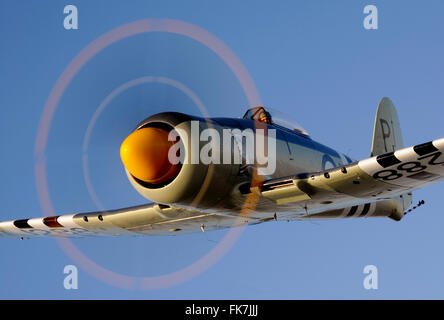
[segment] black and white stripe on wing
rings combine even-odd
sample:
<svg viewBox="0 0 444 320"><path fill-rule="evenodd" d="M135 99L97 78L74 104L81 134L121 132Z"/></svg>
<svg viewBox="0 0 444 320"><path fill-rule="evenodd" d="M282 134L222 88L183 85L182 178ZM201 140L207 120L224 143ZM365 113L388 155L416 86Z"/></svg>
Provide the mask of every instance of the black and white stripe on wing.
<svg viewBox="0 0 444 320"><path fill-rule="evenodd" d="M34 228L32 226L28 224L29 219L25 219L21 220L16 220L13 222L14 226L20 229L30 229Z"/></svg>
<svg viewBox="0 0 444 320"><path fill-rule="evenodd" d="M431 141L429 142L415 146L414 145L414 150L419 156L423 156L431 153L439 151L433 144L433 141Z"/></svg>
<svg viewBox="0 0 444 320"><path fill-rule="evenodd" d="M371 158L359 161L358 166L365 172L377 180L385 182L389 184L398 186L401 189L409 188L414 189L444 178L444 139L440 139L398 150Z"/></svg>
<svg viewBox="0 0 444 320"><path fill-rule="evenodd" d="M48 217L42 218L42 223L49 228L63 228L63 224L62 226L57 220L59 216L55 216L51 217ZM21 229L33 229L34 227L28 223L30 219L23 219L21 220L17 220L13 221L13 224L16 228Z"/></svg>
<svg viewBox="0 0 444 320"><path fill-rule="evenodd" d="M387 168L394 165L399 164L402 162L395 156L394 152L390 152L382 155L377 156L376 160L383 168Z"/></svg>

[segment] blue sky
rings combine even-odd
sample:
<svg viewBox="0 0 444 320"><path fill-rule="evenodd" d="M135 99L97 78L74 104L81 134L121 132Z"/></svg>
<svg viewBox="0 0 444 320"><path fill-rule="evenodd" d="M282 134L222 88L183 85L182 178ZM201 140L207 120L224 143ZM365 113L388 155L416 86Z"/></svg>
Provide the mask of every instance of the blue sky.
<svg viewBox="0 0 444 320"><path fill-rule="evenodd" d="M397 106L406 145L412 145L443 137L444 103L444 41L443 2L437 1L143 1L77 1L64 3L59 1L1 1L0 6L0 29L2 33L0 88L0 145L1 149L0 220L42 216L36 188L34 147L40 117L49 94L57 79L72 59L89 43L104 33L123 24L146 18L168 18L189 22L208 31L220 39L238 56L250 73L265 105L291 115L309 131L314 139L358 159L369 157L374 116L378 102L384 96L390 97ZM425 200L426 204L400 222L382 219L305 222L274 222L247 228L231 250L216 264L193 279L167 289L146 291L121 289L102 282L80 268L78 290L64 290L64 265L75 264L52 238L22 241L6 239L0 240L0 298L46 298L69 299L88 298L159 299L334 299L444 298L444 260L442 249L444 242L443 182L414 192L414 201ZM186 37L164 33L149 33L128 38L112 45L93 58L75 77L61 99L52 123L46 151L48 183L55 211L59 214L98 210L88 192L82 172L82 142L91 117L102 100L113 90L125 82L141 76L165 76L181 81L198 95L212 116L241 117L248 105L245 95L231 71L215 54L199 43ZM121 141L138 122L149 115L166 110L200 114L193 102L178 90L161 84L145 84L130 89L112 101L95 124L88 150L88 162L92 185L101 203L109 209L145 203L125 178L118 151ZM135 277L155 276L179 270L207 253L226 232L222 231L178 237L94 238L74 240L74 244L90 258L112 271ZM362 286L364 266L371 264L379 268L379 290L368 291ZM79 30L63 29L63 6L75 4L79 11ZM379 30L365 30L363 8L368 4L376 4L379 14Z"/></svg>

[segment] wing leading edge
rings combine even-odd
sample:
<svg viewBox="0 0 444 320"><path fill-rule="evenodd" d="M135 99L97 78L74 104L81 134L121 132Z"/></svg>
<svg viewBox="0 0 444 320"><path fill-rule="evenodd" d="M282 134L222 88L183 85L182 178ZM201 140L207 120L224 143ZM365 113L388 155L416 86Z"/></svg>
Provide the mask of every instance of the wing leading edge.
<svg viewBox="0 0 444 320"><path fill-rule="evenodd" d="M0 237L23 238L54 236L79 237L90 236L112 236L135 235L167 235L191 233L202 230L204 225L205 230L213 230L254 223L254 219L238 219L234 217L218 215L213 213L208 213L156 204L149 204L134 207L102 212L83 213L50 217L18 220L0 222Z"/></svg>

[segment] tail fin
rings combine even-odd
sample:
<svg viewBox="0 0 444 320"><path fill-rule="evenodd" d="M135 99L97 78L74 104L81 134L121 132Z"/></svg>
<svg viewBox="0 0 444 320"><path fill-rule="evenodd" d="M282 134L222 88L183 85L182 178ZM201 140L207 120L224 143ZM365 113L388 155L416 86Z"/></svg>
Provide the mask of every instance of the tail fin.
<svg viewBox="0 0 444 320"><path fill-rule="evenodd" d="M392 102L389 98L385 97L379 103L375 119L371 156L376 156L390 152L393 152L404 147L402 135L398 116L397 112ZM394 208L398 208L394 211L394 215L389 217L395 220L399 220L403 217L403 212L412 204L412 193L408 192L396 198L392 199Z"/></svg>
<svg viewBox="0 0 444 320"><path fill-rule="evenodd" d="M373 140L371 152L371 156L375 156L395 151L404 147L398 115L396 110L392 102L389 98L384 97L379 103L375 120L374 127Z"/></svg>

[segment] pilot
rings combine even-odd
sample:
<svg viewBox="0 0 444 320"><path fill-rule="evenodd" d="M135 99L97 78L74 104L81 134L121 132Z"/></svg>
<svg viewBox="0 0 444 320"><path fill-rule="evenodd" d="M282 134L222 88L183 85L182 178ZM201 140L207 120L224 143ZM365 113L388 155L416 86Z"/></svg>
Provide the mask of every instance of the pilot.
<svg viewBox="0 0 444 320"><path fill-rule="evenodd" d="M255 117L258 121L263 122L269 124L271 124L271 122L267 113L264 109L260 109L258 114Z"/></svg>

